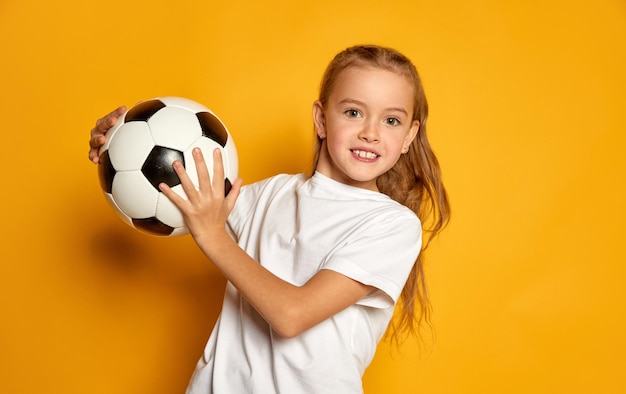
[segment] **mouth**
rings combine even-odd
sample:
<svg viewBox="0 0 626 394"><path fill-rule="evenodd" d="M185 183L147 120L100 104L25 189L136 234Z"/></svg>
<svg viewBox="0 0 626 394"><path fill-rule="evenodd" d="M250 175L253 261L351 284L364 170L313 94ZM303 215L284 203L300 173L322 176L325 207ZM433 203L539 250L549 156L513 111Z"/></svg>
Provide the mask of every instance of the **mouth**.
<svg viewBox="0 0 626 394"><path fill-rule="evenodd" d="M369 151L362 150L356 149L351 150L351 152L356 156L363 159L368 159L370 160L375 159L379 157L379 155L373 152Z"/></svg>

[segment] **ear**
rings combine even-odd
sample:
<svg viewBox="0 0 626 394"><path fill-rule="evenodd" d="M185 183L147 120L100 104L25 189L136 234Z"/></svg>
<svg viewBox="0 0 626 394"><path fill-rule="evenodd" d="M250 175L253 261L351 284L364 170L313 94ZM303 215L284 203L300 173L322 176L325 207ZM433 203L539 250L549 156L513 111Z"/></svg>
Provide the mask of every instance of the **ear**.
<svg viewBox="0 0 626 394"><path fill-rule="evenodd" d="M313 103L313 109L312 109L315 128L318 138L322 139L326 139L326 127L325 116L323 106L321 102L318 100Z"/></svg>
<svg viewBox="0 0 626 394"><path fill-rule="evenodd" d="M420 122L418 120L414 120L405 138L403 145L402 153L407 153L411 144L416 137L419 131Z"/></svg>

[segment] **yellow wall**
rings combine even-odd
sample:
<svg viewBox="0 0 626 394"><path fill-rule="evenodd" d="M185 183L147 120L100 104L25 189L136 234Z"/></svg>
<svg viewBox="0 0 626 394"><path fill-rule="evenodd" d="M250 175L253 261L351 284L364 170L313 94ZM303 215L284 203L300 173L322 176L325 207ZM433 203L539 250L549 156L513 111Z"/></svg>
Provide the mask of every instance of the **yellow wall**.
<svg viewBox="0 0 626 394"><path fill-rule="evenodd" d="M155 239L133 231L115 216L100 193L95 168L87 160L87 135L96 118L118 105L161 95L180 95L206 103L227 123L239 146L242 176L248 183L281 172L296 172L308 169L312 144L310 108L324 66L337 51L355 43L371 42L396 47L410 56L421 70L432 109L430 135L441 161L454 208L453 223L433 246L428 265L437 339L418 354L418 344L411 340L398 352L383 344L365 379L366 393L617 393L626 392L625 254L626 46L626 4L623 0L587 1L379 1L189 1L0 1L0 90L2 190L2 230L0 260L0 393L182 393L218 312L224 279L200 255L190 238Z"/></svg>

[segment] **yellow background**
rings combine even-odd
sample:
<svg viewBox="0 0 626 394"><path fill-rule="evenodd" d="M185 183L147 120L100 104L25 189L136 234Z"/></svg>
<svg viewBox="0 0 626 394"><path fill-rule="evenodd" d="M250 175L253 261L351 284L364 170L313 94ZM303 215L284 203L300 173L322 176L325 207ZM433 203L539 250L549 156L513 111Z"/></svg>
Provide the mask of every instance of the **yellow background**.
<svg viewBox="0 0 626 394"><path fill-rule="evenodd" d="M364 380L366 393L626 393L625 255L626 85L626 4L623 0L587 1L398 1L392 0L326 1L67 1L4 0L0 4L1 219L0 286L0 393L182 393L217 315L224 283L218 272L202 257L189 237L162 240L137 233L117 218L100 193L95 167L87 161L88 132L97 118L117 106L161 95L185 96L207 104L226 122L239 147L242 177L249 183L280 172L307 171L312 155L311 107L323 69L334 53L351 44L371 42L399 48L418 64L431 105L430 138L441 162L454 209L453 222L432 247L428 269L437 337L421 349L413 339L396 351L383 343Z"/></svg>

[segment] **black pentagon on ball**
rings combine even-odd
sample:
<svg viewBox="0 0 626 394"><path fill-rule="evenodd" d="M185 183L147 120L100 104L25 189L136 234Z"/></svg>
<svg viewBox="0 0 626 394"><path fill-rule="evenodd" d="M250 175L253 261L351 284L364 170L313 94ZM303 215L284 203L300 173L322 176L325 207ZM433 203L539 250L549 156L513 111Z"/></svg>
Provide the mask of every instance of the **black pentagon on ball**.
<svg viewBox="0 0 626 394"><path fill-rule="evenodd" d="M216 116L209 112L198 112L196 115L200 124L202 131L203 136L213 140L224 148L228 140L228 134L226 129Z"/></svg>
<svg viewBox="0 0 626 394"><path fill-rule="evenodd" d="M140 103L131 108L126 114L124 118L124 122L142 121L146 121L152 117L158 111L166 106L163 102L159 100L154 99L146 101Z"/></svg>
<svg viewBox="0 0 626 394"><path fill-rule="evenodd" d="M112 185L114 176L116 172L112 164L107 149L100 156L99 161L98 172L101 189L105 192L110 194L112 191Z"/></svg>
<svg viewBox="0 0 626 394"><path fill-rule="evenodd" d="M232 188L232 184L228 178L225 178L224 184L225 196L228 195L228 194Z"/></svg>
<svg viewBox="0 0 626 394"><path fill-rule="evenodd" d="M183 152L173 149L161 146L155 146L151 151L145 161L141 169L141 171L147 179L154 187L157 191L160 183L166 183L168 186L173 187L181 183L176 173L173 168L173 163L177 160L181 161L184 167L185 164Z"/></svg>
<svg viewBox="0 0 626 394"><path fill-rule="evenodd" d="M161 236L167 236L171 234L175 230L170 226L165 224L154 217L138 219L132 219L132 222L135 227L140 230L154 235Z"/></svg>

